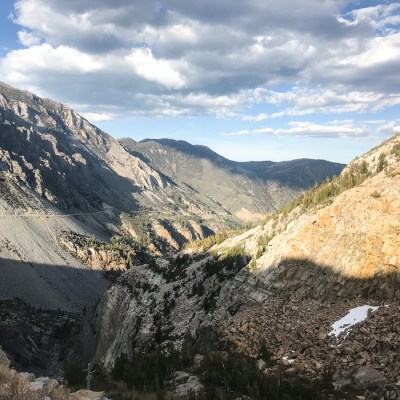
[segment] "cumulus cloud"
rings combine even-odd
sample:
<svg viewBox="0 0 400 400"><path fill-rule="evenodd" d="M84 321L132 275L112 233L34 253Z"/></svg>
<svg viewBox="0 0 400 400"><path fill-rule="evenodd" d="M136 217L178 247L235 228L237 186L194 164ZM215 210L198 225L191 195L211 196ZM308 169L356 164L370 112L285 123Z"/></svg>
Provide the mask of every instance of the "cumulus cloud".
<svg viewBox="0 0 400 400"><path fill-rule="evenodd" d="M0 59L0 75L9 83L22 88L33 89L50 97L73 104L86 104L81 111L93 116L148 115L197 115L212 114L221 117L235 117L251 123L280 118L314 114L376 112L400 103L400 60L399 3L391 2L372 7L357 7L345 12L353 4L348 0L310 0L305 8L302 0L283 0L271 3L260 0L237 2L230 0L191 2L180 0L133 2L129 0L76 0L72 1L50 0L16 0L13 20L20 26L19 39L24 48L10 52ZM255 104L260 113L248 112Z"/></svg>
<svg viewBox="0 0 400 400"><path fill-rule="evenodd" d="M185 83L183 78L179 72L180 67L177 62L165 60L157 60L153 55L150 49L146 48L141 48L139 49L134 49L130 54L125 57L126 62L131 65L135 72L140 76L148 80L157 82L167 87L177 89L183 87Z"/></svg>

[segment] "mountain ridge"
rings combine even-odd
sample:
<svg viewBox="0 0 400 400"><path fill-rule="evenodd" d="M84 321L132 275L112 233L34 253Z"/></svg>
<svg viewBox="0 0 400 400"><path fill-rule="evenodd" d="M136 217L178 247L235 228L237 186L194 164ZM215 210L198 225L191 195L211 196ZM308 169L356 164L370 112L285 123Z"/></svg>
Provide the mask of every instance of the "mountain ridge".
<svg viewBox="0 0 400 400"><path fill-rule="evenodd" d="M303 190L323 181L324 177L338 174L342 169L343 165L320 160L302 159L283 162L264 161L260 162L238 162L226 159L205 146L191 144L185 141L178 141L171 139L147 139L137 142L129 138L119 139L126 150L148 162L155 169L161 173L170 177L176 182L186 185L224 205L232 214L239 218L253 220L259 219L262 215L275 210L284 204L288 198L292 199Z"/></svg>

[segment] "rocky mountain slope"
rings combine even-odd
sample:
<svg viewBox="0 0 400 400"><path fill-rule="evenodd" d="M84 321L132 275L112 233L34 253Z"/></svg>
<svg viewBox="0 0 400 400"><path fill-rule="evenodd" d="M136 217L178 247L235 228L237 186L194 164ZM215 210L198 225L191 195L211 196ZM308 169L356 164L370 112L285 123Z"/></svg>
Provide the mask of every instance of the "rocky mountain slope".
<svg viewBox="0 0 400 400"><path fill-rule="evenodd" d="M102 299L95 317L99 342L96 358L110 369L124 353L129 359L135 353L157 346L183 346L189 336L201 353L218 350L235 351L256 358L263 354L258 366L267 374L280 371L286 374L299 374L311 377L322 376L327 367L333 370L335 384L339 387L351 386L359 395L373 398L385 395L395 399L399 398L400 365L398 336L400 295L400 140L399 135L351 163L339 177L312 190L280 212L269 217L259 226L214 246L208 252L182 256L168 260L163 259L131 270L124 274ZM330 334L331 326L354 307L374 305L379 309L366 315L366 319L337 337Z"/></svg>
<svg viewBox="0 0 400 400"><path fill-rule="evenodd" d="M226 229L241 223L254 213L266 210L292 198L295 193L341 171L341 165L319 161L292 162L296 168L275 168L275 173L289 183L274 187L280 191L279 201L272 198L264 183L258 184L254 174L251 186L257 190L253 193L245 173L242 177L232 179L233 171L216 174L221 177L214 182L211 177L215 170L205 174L201 185L190 186L190 179L175 180L178 176L171 170L149 161L144 154L132 151L128 142L119 142L91 124L68 107L48 99L42 99L28 92L18 90L0 82L0 174L8 173L16 183L24 185L64 212L87 214L80 217L82 221L98 229L122 229L129 235L159 252L176 250L189 241L202 238L215 231ZM191 170L202 170L203 160L198 157L190 161ZM237 206L234 210L229 202L237 187L241 188ZM159 160L174 158L177 153L170 148L171 152L162 151ZM207 149L214 159L224 159ZM225 159L224 163L235 164ZM225 193L221 199L218 193ZM241 198L252 200L242 202ZM238 181L246 181L244 186Z"/></svg>
<svg viewBox="0 0 400 400"><path fill-rule="evenodd" d="M66 243L64 232L73 232L83 236L93 236L106 243L112 235L120 234L157 254L178 250L187 242L206 237L214 232L237 225L239 221L227 208L209 196L157 170L141 156L133 154L116 140L91 124L68 107L0 83L0 255L3 278L0 284L0 298L20 297L42 307L75 310L94 303L108 285L94 269L126 269L126 260L117 254L99 253L99 262L87 261L93 249L77 247L77 243ZM325 171L330 176L339 166L333 165ZM33 284L26 288L24 284L28 279Z"/></svg>
<svg viewBox="0 0 400 400"><path fill-rule="evenodd" d="M73 311L78 311L83 307L93 305L107 288L108 284L100 274L88 270L72 256L63 250L58 241L58 236L64 231L75 231L87 236L94 232L71 216L65 216L57 208L24 185L16 183L10 173L3 173L0 183L0 269L1 273L0 290L0 299L9 299L18 297L39 307L50 309L58 309Z"/></svg>
<svg viewBox="0 0 400 400"><path fill-rule="evenodd" d="M130 153L139 157L161 173L170 177L181 186L193 188L204 197L212 199L238 218L251 221L257 220L264 215L279 208L295 197L301 192L311 187L316 183L321 183L327 176L331 177L341 172L343 165L322 160L303 159L277 163L269 161L261 162L235 162L222 157L205 146L193 145L186 142L167 139L149 139L139 142L129 139L123 139L119 141Z"/></svg>

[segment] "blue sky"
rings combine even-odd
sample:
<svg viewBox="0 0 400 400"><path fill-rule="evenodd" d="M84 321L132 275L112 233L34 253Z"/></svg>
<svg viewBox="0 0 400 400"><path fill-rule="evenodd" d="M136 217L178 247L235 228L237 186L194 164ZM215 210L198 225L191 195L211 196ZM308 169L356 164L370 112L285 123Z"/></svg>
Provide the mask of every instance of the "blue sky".
<svg viewBox="0 0 400 400"><path fill-rule="evenodd" d="M92 122L115 137L131 137L135 139L167 137L209 146L220 154L235 160L283 160L305 157L347 162L400 130L400 5L398 1L307 0L307 8L303 0L281 0L275 4L261 0L236 1L230 0L191 2L184 0L149 0L145 2L96 0L2 0L0 4L0 80L19 88L26 89L69 105Z"/></svg>

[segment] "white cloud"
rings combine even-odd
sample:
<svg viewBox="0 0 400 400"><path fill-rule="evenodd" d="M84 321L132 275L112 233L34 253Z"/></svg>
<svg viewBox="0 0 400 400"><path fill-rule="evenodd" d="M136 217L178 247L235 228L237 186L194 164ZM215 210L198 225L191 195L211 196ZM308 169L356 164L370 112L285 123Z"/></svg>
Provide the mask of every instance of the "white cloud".
<svg viewBox="0 0 400 400"><path fill-rule="evenodd" d="M91 122L99 122L110 121L114 119L115 117L115 115L111 113L86 113L82 112L81 115L85 118L89 120Z"/></svg>
<svg viewBox="0 0 400 400"><path fill-rule="evenodd" d="M51 97L74 104L86 104L84 112L102 114L112 111L111 115L133 114L148 115L189 115L212 114L257 123L271 119L317 114L361 113L376 112L400 104L400 33L398 29L400 5L395 3L355 9L345 14L340 12L343 7L348 8L350 0L310 0L306 8L301 0L286 0L270 3L260 0L241 2L205 0L200 3L172 0L162 4L155 0L143 2L96 0L16 0L14 21L20 25L19 40L26 48L10 52L0 60L0 74L9 84L28 89L35 88ZM259 112L255 115L249 111L255 104Z"/></svg>
<svg viewBox="0 0 400 400"><path fill-rule="evenodd" d="M40 38L31 32L28 32L24 30L18 32L18 36L19 40L23 46L29 47L38 45L39 43L40 45Z"/></svg>
<svg viewBox="0 0 400 400"><path fill-rule="evenodd" d="M166 87L176 89L181 88L185 86L185 82L183 77L179 71L184 65L179 65L179 62L159 59L154 58L151 50L147 48L143 48L141 49L134 49L129 55L125 56L125 60L129 63L137 74L148 80L157 82Z"/></svg>
<svg viewBox="0 0 400 400"><path fill-rule="evenodd" d="M5 77L11 82L16 84L21 83L16 79L9 78L11 76L21 74L26 74L25 79L29 79L32 72L40 70L45 74L49 71L54 71L61 73L72 71L78 73L87 73L101 70L103 65L102 61L98 58L83 53L75 49L62 46L54 48L48 44L41 44L43 45L33 46L26 49L16 50L8 53L6 57L0 60L0 70Z"/></svg>
<svg viewBox="0 0 400 400"><path fill-rule="evenodd" d="M265 91L254 97L254 102L283 107L283 111L273 112L268 113L264 112L254 115L243 115L238 117L246 121L259 122L271 119L280 118L286 116L298 116L314 114L328 114L332 113L336 114L349 113L375 113L387 107L400 104L400 93L388 95L382 93L372 92L348 91L344 86L333 86L324 88L312 89L301 87L295 87L285 92Z"/></svg>
<svg viewBox="0 0 400 400"><path fill-rule="evenodd" d="M395 133L400 133L400 120L395 120L397 121L386 122L388 121L383 121L377 129L378 132L384 134L392 135Z"/></svg>
<svg viewBox="0 0 400 400"><path fill-rule="evenodd" d="M393 61L398 61L400 58L400 33L395 33L390 35L381 37L375 37L368 42L365 50L357 54L337 61L337 66L350 66L355 69L360 68L367 68L378 64L387 63Z"/></svg>
<svg viewBox="0 0 400 400"><path fill-rule="evenodd" d="M352 120L336 120L328 123L322 124L311 122L298 121L287 123L285 128L281 128L263 127L250 130L244 130L222 133L220 134L224 136L236 136L259 135L283 135L317 137L327 137L334 138L336 137L349 138L370 137L374 132L371 127L364 123L360 123ZM379 133L392 134L396 132L397 127L395 122L387 124L384 120L375 130Z"/></svg>
<svg viewBox="0 0 400 400"><path fill-rule="evenodd" d="M347 19L343 19L352 25L365 24L369 25L375 29L380 28L384 28L388 25L394 25L400 23L400 15L398 14L400 9L400 4L394 3L389 4L373 6L354 10L348 13Z"/></svg>

